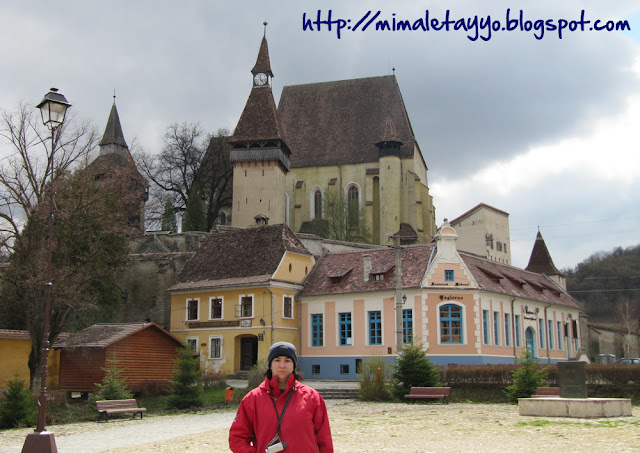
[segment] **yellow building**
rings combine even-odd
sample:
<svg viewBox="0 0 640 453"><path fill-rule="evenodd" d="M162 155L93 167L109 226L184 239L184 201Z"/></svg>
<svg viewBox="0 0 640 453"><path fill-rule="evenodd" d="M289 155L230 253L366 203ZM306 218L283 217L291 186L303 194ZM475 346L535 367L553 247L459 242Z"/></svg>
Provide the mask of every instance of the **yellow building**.
<svg viewBox="0 0 640 453"><path fill-rule="evenodd" d="M25 387L29 387L30 375L28 364L28 360L31 349L31 340L28 332L20 330L8 330L0 329L0 357L2 361L2 366L0 366L0 389L6 389L7 382L17 377L25 382ZM48 365L47 386L51 388L58 388L59 366L59 351L51 350L48 359Z"/></svg>
<svg viewBox="0 0 640 453"><path fill-rule="evenodd" d="M171 294L171 333L199 352L203 368L227 374L249 369L260 359L267 359L269 346L278 341L286 341L297 344L299 331L299 310L295 297L302 287L302 283L314 265L314 258L290 229L285 225L270 225L245 229L227 229L210 235L193 257L186 264L177 281L169 290Z"/></svg>
<svg viewBox="0 0 640 453"><path fill-rule="evenodd" d="M435 211L427 180L427 166L415 137L395 75L300 85L284 87L277 109L271 89L273 74L270 63L267 42L263 37L255 65L252 70L253 84L248 100L230 142L233 147L230 156L234 166L232 224L243 228L260 222L285 223L297 232L314 232L310 221L332 217L325 211L337 198L356 204L375 244L392 244L392 235L400 234L404 243L429 242L435 233Z"/></svg>

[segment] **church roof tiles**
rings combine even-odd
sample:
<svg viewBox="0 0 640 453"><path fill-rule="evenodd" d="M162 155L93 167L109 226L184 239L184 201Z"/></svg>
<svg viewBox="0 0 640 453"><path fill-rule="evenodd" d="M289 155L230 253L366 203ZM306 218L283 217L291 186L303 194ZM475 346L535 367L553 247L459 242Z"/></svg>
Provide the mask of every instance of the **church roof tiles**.
<svg viewBox="0 0 640 453"><path fill-rule="evenodd" d="M291 167L323 166L372 162L378 162L378 149L375 145L384 133L388 118L392 121L397 139L406 144L401 147L401 157L408 158L413 157L415 142L414 135L395 75L385 76L289 86L283 88L278 108L279 118L291 152Z"/></svg>

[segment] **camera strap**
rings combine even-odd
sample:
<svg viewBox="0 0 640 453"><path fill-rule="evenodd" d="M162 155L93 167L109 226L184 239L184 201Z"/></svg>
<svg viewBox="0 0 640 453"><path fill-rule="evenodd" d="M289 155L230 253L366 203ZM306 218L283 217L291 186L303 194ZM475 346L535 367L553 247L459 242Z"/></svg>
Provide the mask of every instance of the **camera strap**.
<svg viewBox="0 0 640 453"><path fill-rule="evenodd" d="M276 407L276 403L273 398L271 399L274 407L278 422L277 423L277 433L275 437L269 442L269 446L270 445L274 444L280 441L280 425L288 405L290 401L294 391L295 387L292 387L286 400L282 411L279 415Z"/></svg>

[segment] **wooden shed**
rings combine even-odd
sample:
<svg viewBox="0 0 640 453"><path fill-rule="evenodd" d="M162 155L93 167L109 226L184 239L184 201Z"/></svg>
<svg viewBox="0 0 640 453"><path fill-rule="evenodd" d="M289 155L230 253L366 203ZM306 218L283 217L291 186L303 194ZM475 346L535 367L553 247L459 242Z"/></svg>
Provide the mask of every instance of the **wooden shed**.
<svg viewBox="0 0 640 453"><path fill-rule="evenodd" d="M150 385L163 385L171 378L175 367L174 360L180 357L177 349L183 346L178 339L154 323L127 323L123 324L95 324L55 344L54 349L60 349L59 389L71 392L92 392L96 389L95 384L101 382L105 374L105 370L111 367L114 362L117 368L123 370L121 375L125 378L129 389L134 392L139 391Z"/></svg>

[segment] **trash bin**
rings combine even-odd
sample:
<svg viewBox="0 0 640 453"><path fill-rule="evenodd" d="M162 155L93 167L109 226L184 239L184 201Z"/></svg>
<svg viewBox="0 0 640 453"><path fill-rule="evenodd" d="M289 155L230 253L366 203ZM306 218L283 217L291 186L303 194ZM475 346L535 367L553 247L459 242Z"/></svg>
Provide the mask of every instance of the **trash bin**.
<svg viewBox="0 0 640 453"><path fill-rule="evenodd" d="M232 402L234 398L234 388L232 387L227 387L225 390L225 401L228 402Z"/></svg>

